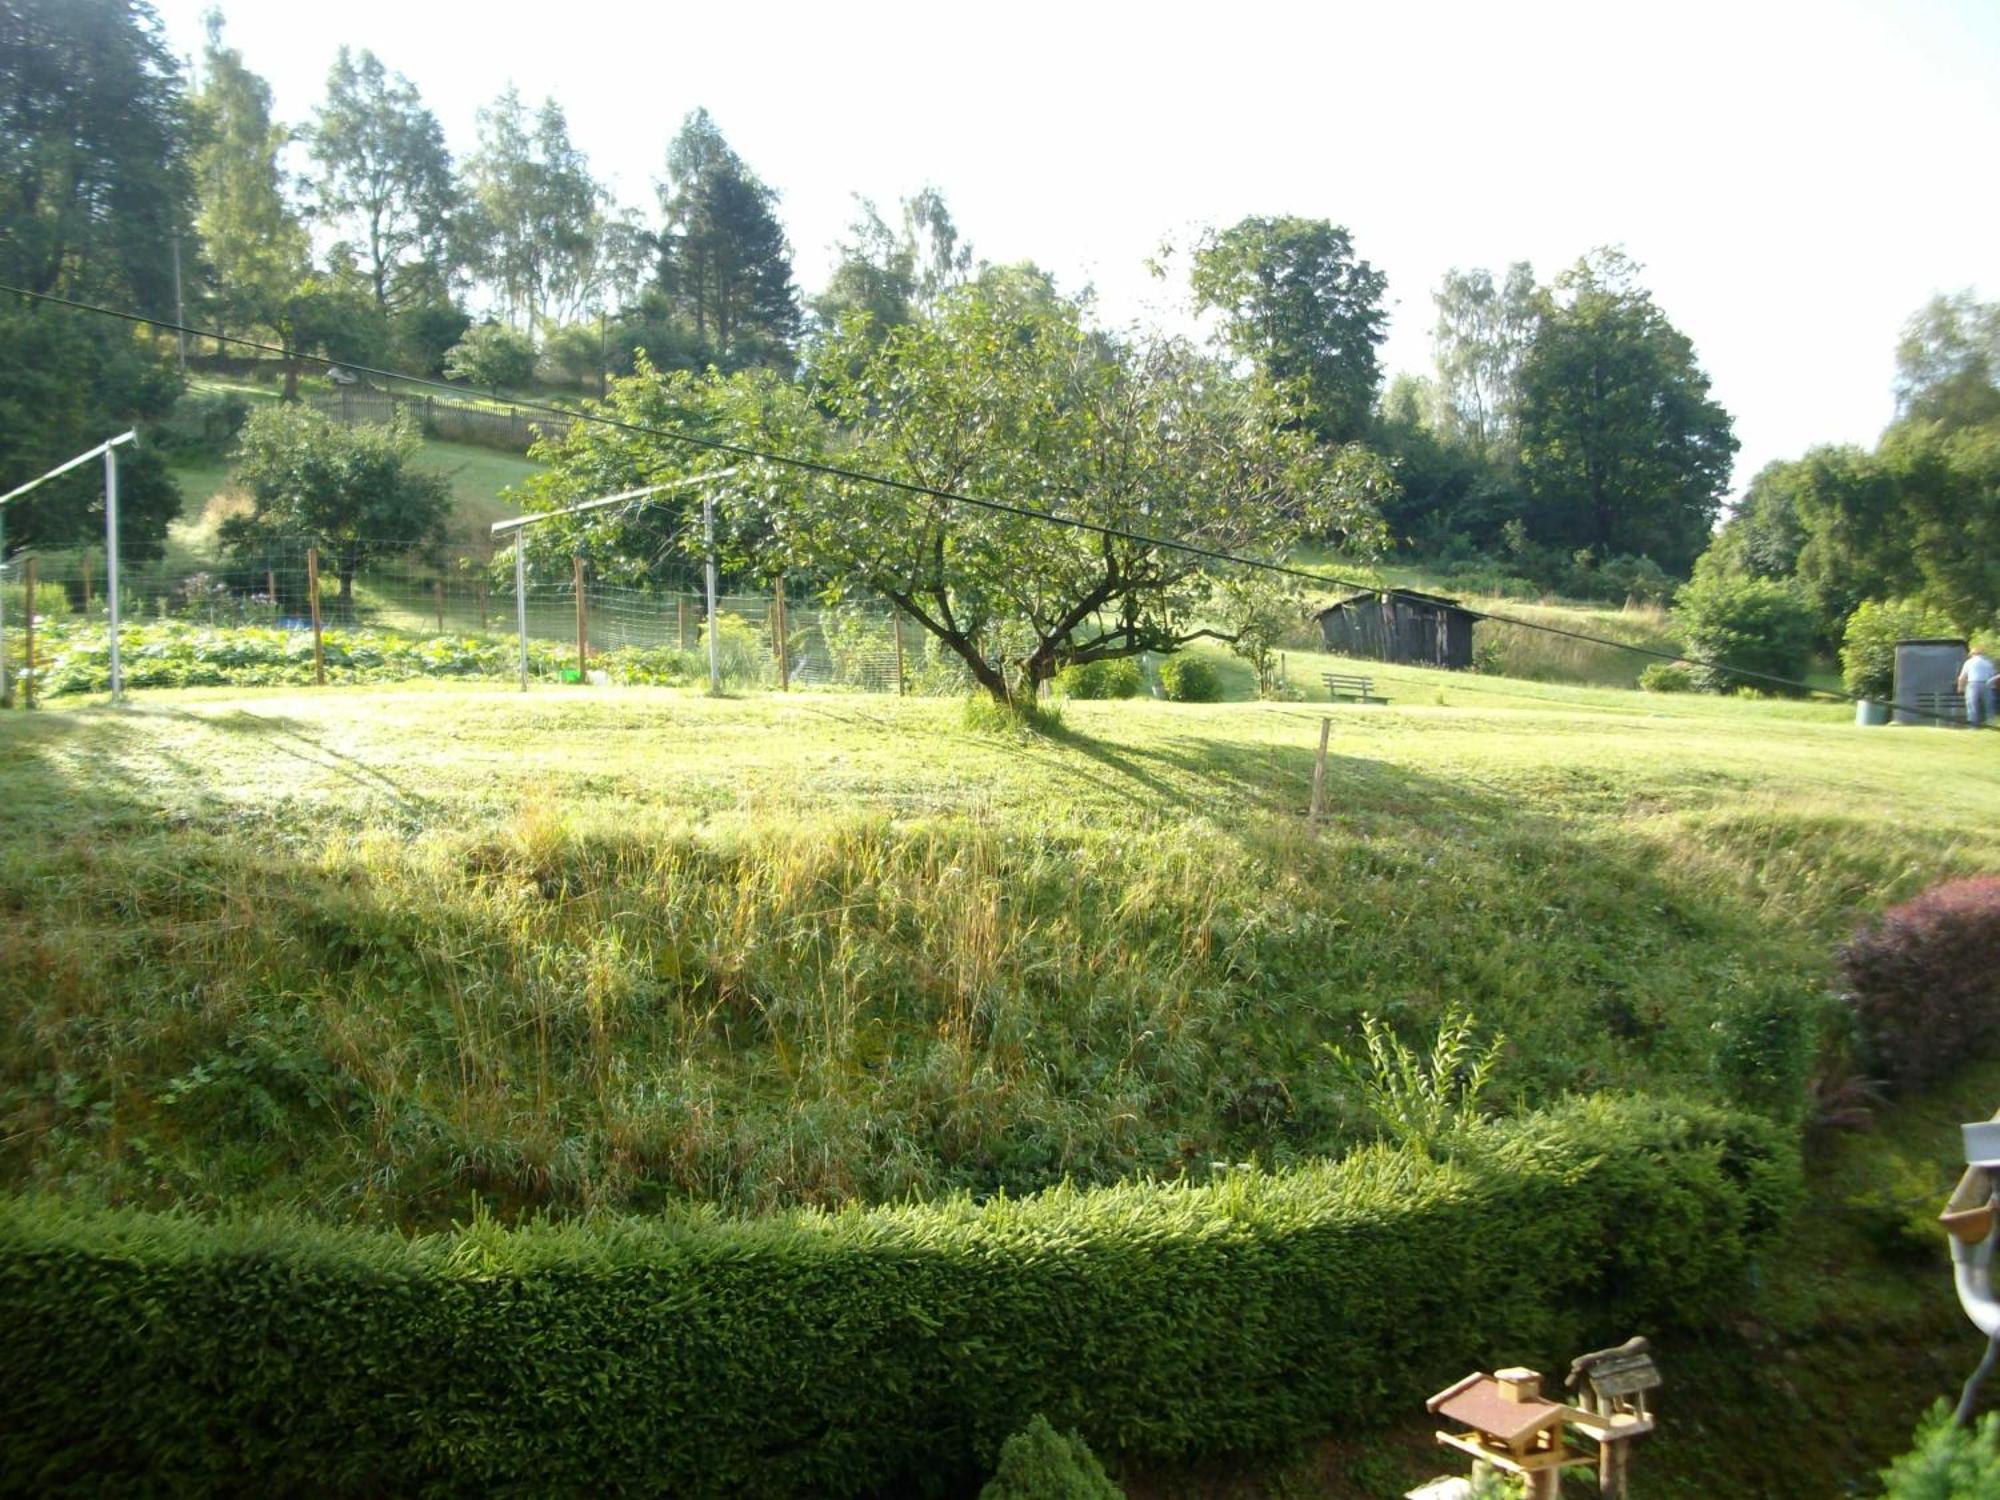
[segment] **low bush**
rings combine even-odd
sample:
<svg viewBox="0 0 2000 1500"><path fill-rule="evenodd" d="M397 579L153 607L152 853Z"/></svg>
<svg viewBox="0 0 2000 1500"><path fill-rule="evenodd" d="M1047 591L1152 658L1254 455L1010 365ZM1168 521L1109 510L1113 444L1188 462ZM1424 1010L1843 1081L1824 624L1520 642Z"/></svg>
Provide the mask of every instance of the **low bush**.
<svg viewBox="0 0 2000 1500"><path fill-rule="evenodd" d="M1637 686L1642 690L1657 693L1687 693L1697 690L1693 669L1680 663L1653 662L1640 673Z"/></svg>
<svg viewBox="0 0 2000 1500"><path fill-rule="evenodd" d="M1843 978L1870 1067L1899 1088L1919 1088L1938 1079L1968 1057L1991 1052L2000 1038L2000 941L2000 875L1945 882L1865 923L1839 955Z"/></svg>
<svg viewBox="0 0 2000 1500"><path fill-rule="evenodd" d="M1003 1443L996 1472L980 1493L980 1500L1122 1500L1122 1491L1112 1483L1099 1460L1078 1433L1060 1433L1039 1413L1026 1427Z"/></svg>
<svg viewBox="0 0 2000 1500"><path fill-rule="evenodd" d="M1674 615L1685 637L1687 653L1700 664L1695 673L1698 684L1706 691L1725 692L1746 683L1766 688L1779 687L1768 678L1799 679L1807 669L1817 627L1813 609L1794 583L1758 578L1705 574L1678 590Z"/></svg>
<svg viewBox="0 0 2000 1500"><path fill-rule="evenodd" d="M123 679L130 688L308 685L314 681L311 633L260 626L209 627L173 620L120 628ZM420 637L369 629L329 629L323 635L323 651L329 683L358 684L429 678L512 679L520 667L515 640L452 635ZM101 693L109 688L108 640L103 625L59 621L38 639L37 653L43 664L40 691L47 696ZM597 653L590 662L618 684L689 684L706 680L706 656L669 647L632 647ZM573 647L554 641L529 641L530 671L552 677L574 663ZM725 677L732 669L730 620L723 617Z"/></svg>
<svg viewBox="0 0 2000 1500"><path fill-rule="evenodd" d="M1881 701L1890 700L1893 690L1895 644L1898 640L1955 635L1950 619L1938 611L1914 601L1866 602L1857 607L1844 626L1840 651L1844 685L1850 693Z"/></svg>
<svg viewBox="0 0 2000 1500"><path fill-rule="evenodd" d="M716 616L717 663L721 679L732 684L751 685L760 682L775 657L767 637L756 625L738 615L724 611ZM698 649L705 673L708 648L707 625L699 633Z"/></svg>
<svg viewBox="0 0 2000 1500"><path fill-rule="evenodd" d="M1222 694L1220 677L1213 665L1199 656L1179 654L1165 658L1160 665L1159 678L1163 695L1170 701L1200 703L1219 701Z"/></svg>
<svg viewBox="0 0 2000 1500"><path fill-rule="evenodd" d="M62 583L38 580L35 590L35 611L38 623L60 621L70 616L72 606L68 591ZM4 611L4 625L10 631L19 631L23 625L27 597L25 581L0 585L0 611ZM18 640L12 644L12 649L18 652L20 645Z"/></svg>
<svg viewBox="0 0 2000 1500"><path fill-rule="evenodd" d="M1989 1412L1968 1428L1956 1425L1943 1401L1934 1405L1917 1429L1915 1447L1884 1471L1884 1500L1990 1500L2000 1493L2000 1414Z"/></svg>
<svg viewBox="0 0 2000 1500"><path fill-rule="evenodd" d="M1124 699L1145 693L1145 678L1137 662L1129 657L1070 665L1057 674L1056 686L1064 696L1079 699Z"/></svg>
<svg viewBox="0 0 2000 1500"><path fill-rule="evenodd" d="M250 401L239 392L190 389L183 393L166 419L149 431L150 442L168 454L185 457L222 458L249 417Z"/></svg>
<svg viewBox="0 0 2000 1500"><path fill-rule="evenodd" d="M1036 1412L1102 1451L1162 1460L1267 1450L1323 1430L1331 1412L1354 1427L1399 1418L1481 1349L1497 1362L1542 1359L1628 1333L1712 1318L1740 1299L1756 1251L1797 1202L1797 1164L1787 1136L1758 1120L1684 1103L1602 1096L1466 1134L1444 1160L1382 1147L1280 1174L1245 1168L1204 1187L1139 1185L738 1220L700 1209L503 1230L489 1221L418 1239L269 1219L228 1224L19 1198L0 1203L0 1353L13 1393L0 1441L5 1474L38 1494L413 1493L860 1494L912 1483L968 1488Z"/></svg>
<svg viewBox="0 0 2000 1500"><path fill-rule="evenodd" d="M1016 735L1025 733L1052 734L1061 730L1063 723L1061 703L1053 701L1039 702L1023 698L1002 702L980 689L965 701L962 717L965 728L974 733L1005 735Z"/></svg>

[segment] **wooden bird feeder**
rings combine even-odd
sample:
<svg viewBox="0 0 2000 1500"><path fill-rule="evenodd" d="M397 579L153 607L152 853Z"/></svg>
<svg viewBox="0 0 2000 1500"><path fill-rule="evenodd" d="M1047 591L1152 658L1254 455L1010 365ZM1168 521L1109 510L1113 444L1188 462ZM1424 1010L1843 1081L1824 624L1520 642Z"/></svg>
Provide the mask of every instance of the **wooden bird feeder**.
<svg viewBox="0 0 2000 1500"><path fill-rule="evenodd" d="M1497 1472L1521 1477L1527 1500L1557 1500L1562 1468L1592 1463L1588 1453L1571 1454L1566 1447L1566 1429L1572 1428L1596 1444L1599 1490L1604 1496L1623 1497L1628 1493L1630 1440L1655 1429L1647 1397L1663 1383L1646 1339L1636 1337L1619 1346L1583 1355L1572 1363L1567 1384L1578 1391L1577 1405L1569 1405L1544 1398L1536 1371L1516 1368L1471 1375L1429 1399L1426 1409L1461 1426L1464 1431L1436 1431L1437 1441L1473 1457L1472 1478L1437 1478L1406 1494L1405 1500L1464 1500L1475 1493L1479 1477Z"/></svg>
<svg viewBox="0 0 2000 1500"><path fill-rule="evenodd" d="M1587 1457L1568 1454L1563 1427L1575 1414L1571 1408L1541 1396L1539 1373L1515 1366L1492 1374L1474 1373L1429 1399L1427 1409L1467 1429L1459 1432L1436 1431L1437 1441L1472 1455L1475 1475L1483 1467L1524 1478L1527 1500L1554 1500L1559 1490L1560 1470L1565 1466L1590 1462Z"/></svg>
<svg viewBox="0 0 2000 1500"><path fill-rule="evenodd" d="M1648 1394L1663 1383L1646 1339L1637 1336L1618 1346L1584 1355L1573 1361L1566 1383L1569 1388L1580 1392L1573 1424L1597 1443L1600 1494L1624 1497L1629 1483L1629 1441L1653 1430L1654 1422L1647 1405Z"/></svg>

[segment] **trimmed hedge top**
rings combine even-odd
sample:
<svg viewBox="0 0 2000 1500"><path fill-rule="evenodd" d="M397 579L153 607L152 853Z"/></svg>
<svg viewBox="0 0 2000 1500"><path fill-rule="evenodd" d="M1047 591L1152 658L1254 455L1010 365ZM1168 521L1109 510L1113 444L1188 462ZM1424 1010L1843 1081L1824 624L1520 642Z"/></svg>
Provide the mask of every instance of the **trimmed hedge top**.
<svg viewBox="0 0 2000 1500"><path fill-rule="evenodd" d="M706 1212L506 1229L488 1223L424 1239L282 1221L221 1224L20 1199L0 1205L0 1351L12 1388L0 1459L7 1489L77 1493L136 1487L158 1492L854 1494L901 1482L964 1483L989 1468L1002 1440L1038 1412L1104 1451L1164 1458L1265 1449L1333 1428L1395 1418L1469 1363L1539 1357L1718 1311L1740 1290L1756 1245L1783 1217L1797 1177L1791 1147L1762 1123L1690 1105L1599 1100L1479 1131L1454 1163L1382 1149L1282 1175L1246 1170L1207 1187L1132 1186L742 1221Z"/></svg>

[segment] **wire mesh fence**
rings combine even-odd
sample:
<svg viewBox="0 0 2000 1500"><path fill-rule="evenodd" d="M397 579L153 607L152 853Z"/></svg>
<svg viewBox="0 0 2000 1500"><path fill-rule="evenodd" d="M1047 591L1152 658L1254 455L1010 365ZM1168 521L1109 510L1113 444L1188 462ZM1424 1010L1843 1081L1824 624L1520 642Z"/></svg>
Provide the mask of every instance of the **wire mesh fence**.
<svg viewBox="0 0 2000 1500"><path fill-rule="evenodd" d="M604 580L593 558L529 559L518 590L511 546L490 557L419 558L402 548L359 542L322 547L281 541L216 562L177 557L120 566L122 676L129 687L329 682L444 676L619 685L708 683L712 667L723 687L840 688L879 693L962 691L969 681L955 661L940 658L926 637L880 601L829 604L774 582L758 587L736 581L716 597L712 634L706 591L692 578L670 578L635 584ZM109 688L107 585L100 549L15 555L0 565L0 660L11 686L27 671L44 696ZM25 578L35 572L32 612Z"/></svg>

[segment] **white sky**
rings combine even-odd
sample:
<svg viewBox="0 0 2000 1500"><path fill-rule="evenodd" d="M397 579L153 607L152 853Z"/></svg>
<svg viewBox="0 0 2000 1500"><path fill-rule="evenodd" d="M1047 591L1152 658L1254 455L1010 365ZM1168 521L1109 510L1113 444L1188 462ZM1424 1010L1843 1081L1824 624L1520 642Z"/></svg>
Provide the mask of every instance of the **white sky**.
<svg viewBox="0 0 2000 1500"><path fill-rule="evenodd" d="M1669 317L1690 335L1743 444L1736 480L1819 441L1871 442L1892 415L1893 346L1902 321L1937 290L2000 292L2000 4L1992 0L1682 0L1651 3L1118 4L677 4L408 0L231 0L226 37L272 84L284 120L308 119L338 43L369 48L416 83L460 156L472 147L475 109L511 79L530 100L556 95L597 172L650 216L666 144L688 109L705 104L742 157L781 194L802 287L818 288L859 191L883 204L935 182L982 258L1037 260L1070 287L1094 283L1106 319L1168 318L1182 288L1153 282L1141 264L1161 244L1255 213L1326 217L1351 228L1359 253L1387 272L1393 319L1384 368L1429 370L1430 293L1445 270L1529 259L1544 278L1595 244L1623 244ZM206 0L155 0L178 50L197 52Z"/></svg>

